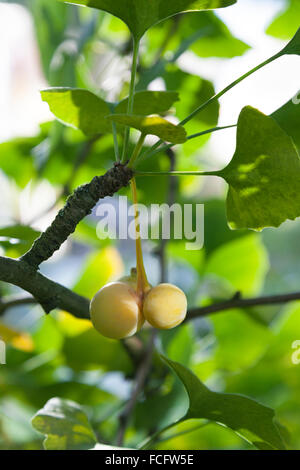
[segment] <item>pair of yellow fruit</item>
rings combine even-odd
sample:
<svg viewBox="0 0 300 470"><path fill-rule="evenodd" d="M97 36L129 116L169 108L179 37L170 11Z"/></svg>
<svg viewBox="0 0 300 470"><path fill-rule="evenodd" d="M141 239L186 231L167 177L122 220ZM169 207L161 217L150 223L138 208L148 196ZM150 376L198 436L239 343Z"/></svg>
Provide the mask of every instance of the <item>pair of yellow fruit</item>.
<svg viewBox="0 0 300 470"><path fill-rule="evenodd" d="M106 285L98 291L92 300L90 306L91 319L96 330L104 336L114 339L120 339L132 336L141 329L146 319L150 325L156 328L163 329L170 329L180 324L185 318L187 310L187 300L183 291L174 285L166 283L161 284L148 290L141 301L132 283L124 281L118 281Z"/></svg>

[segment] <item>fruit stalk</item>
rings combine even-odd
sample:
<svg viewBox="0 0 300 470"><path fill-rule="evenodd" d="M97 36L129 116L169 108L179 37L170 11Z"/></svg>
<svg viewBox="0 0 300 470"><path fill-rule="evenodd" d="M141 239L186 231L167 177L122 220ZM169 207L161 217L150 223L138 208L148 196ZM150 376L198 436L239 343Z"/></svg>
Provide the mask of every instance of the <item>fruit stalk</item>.
<svg viewBox="0 0 300 470"><path fill-rule="evenodd" d="M141 238L140 229L139 212L138 210L137 191L135 178L132 178L131 182L130 182L134 206L135 218L135 228L136 250L136 258L137 280L137 293L142 302L145 293L150 287L147 277L144 265L143 258Z"/></svg>

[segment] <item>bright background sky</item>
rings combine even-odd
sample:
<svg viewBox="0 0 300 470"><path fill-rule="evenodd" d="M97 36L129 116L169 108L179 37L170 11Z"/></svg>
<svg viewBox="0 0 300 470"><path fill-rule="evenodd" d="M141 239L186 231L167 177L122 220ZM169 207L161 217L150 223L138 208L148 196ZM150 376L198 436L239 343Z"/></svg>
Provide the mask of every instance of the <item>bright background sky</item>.
<svg viewBox="0 0 300 470"><path fill-rule="evenodd" d="M52 118L45 103L40 101L39 90L47 85L42 75L31 17L24 8L16 5L1 3L0 8L0 85L0 142L16 136L34 135L39 123ZM243 56L229 60L215 59L201 59L191 55L187 59L188 68L213 81L218 91L240 75L278 51L284 42L269 37L264 33L272 19L285 5L284 0L239 0L238 4L226 9L218 10L218 14L236 36L248 43L253 48ZM300 60L296 55L282 58L258 72L228 93L221 100L221 109L220 124L225 125L235 123L242 106L251 105L266 113L270 113L292 97L300 88ZM235 143L235 130L229 130L213 136L209 145L217 162L225 162L233 154Z"/></svg>

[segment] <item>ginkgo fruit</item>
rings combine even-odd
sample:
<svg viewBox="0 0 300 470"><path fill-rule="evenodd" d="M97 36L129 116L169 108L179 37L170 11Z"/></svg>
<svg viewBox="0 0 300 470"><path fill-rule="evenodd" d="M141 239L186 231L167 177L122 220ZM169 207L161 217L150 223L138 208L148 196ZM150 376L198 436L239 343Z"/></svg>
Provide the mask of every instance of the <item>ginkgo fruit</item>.
<svg viewBox="0 0 300 470"><path fill-rule="evenodd" d="M138 285L137 270L136 268L132 268L130 274L131 275L126 275L120 278L118 282L123 282L127 284L137 293L138 289ZM152 287L148 282L147 280L143 285L142 291L142 295L139 297L143 297Z"/></svg>
<svg viewBox="0 0 300 470"><path fill-rule="evenodd" d="M104 336L113 339L121 339L132 336L142 327L144 320L141 310L139 299L134 289L127 282L113 282L104 286L96 293L91 302L90 307L90 312L92 323L97 331Z"/></svg>
<svg viewBox="0 0 300 470"><path fill-rule="evenodd" d="M145 297L143 305L143 314L145 318L153 327L161 329L171 329L182 323L186 316L187 310L187 300L183 291L176 286L168 283L163 283L151 289Z"/></svg>

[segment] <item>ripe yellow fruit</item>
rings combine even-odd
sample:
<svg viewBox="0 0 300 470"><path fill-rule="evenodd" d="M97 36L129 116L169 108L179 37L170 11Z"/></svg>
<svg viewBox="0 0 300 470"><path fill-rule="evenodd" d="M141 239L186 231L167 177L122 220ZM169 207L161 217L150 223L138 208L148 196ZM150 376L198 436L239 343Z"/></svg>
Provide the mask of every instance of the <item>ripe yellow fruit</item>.
<svg viewBox="0 0 300 470"><path fill-rule="evenodd" d="M151 289L146 296L143 305L143 314L145 318L153 327L161 329L170 329L180 324L185 318L187 311L187 300L183 291L176 286L168 283L163 283Z"/></svg>
<svg viewBox="0 0 300 470"><path fill-rule="evenodd" d="M128 284L136 293L138 289L138 285L137 272L136 268L132 268L131 270L131 274L129 275L124 276L119 279L120 282L123 282L127 284ZM152 287L148 282L146 286L143 286L143 294L145 295Z"/></svg>
<svg viewBox="0 0 300 470"><path fill-rule="evenodd" d="M90 305L90 313L92 322L96 330L104 336L114 339L122 339L133 335L142 327L144 320L139 304L138 296L131 286L123 282L112 282L99 290L93 298Z"/></svg>
<svg viewBox="0 0 300 470"><path fill-rule="evenodd" d="M119 279L118 278L118 282L122 282L128 284L136 293L137 289L137 273L136 268L132 268L131 271L130 275L125 275Z"/></svg>

